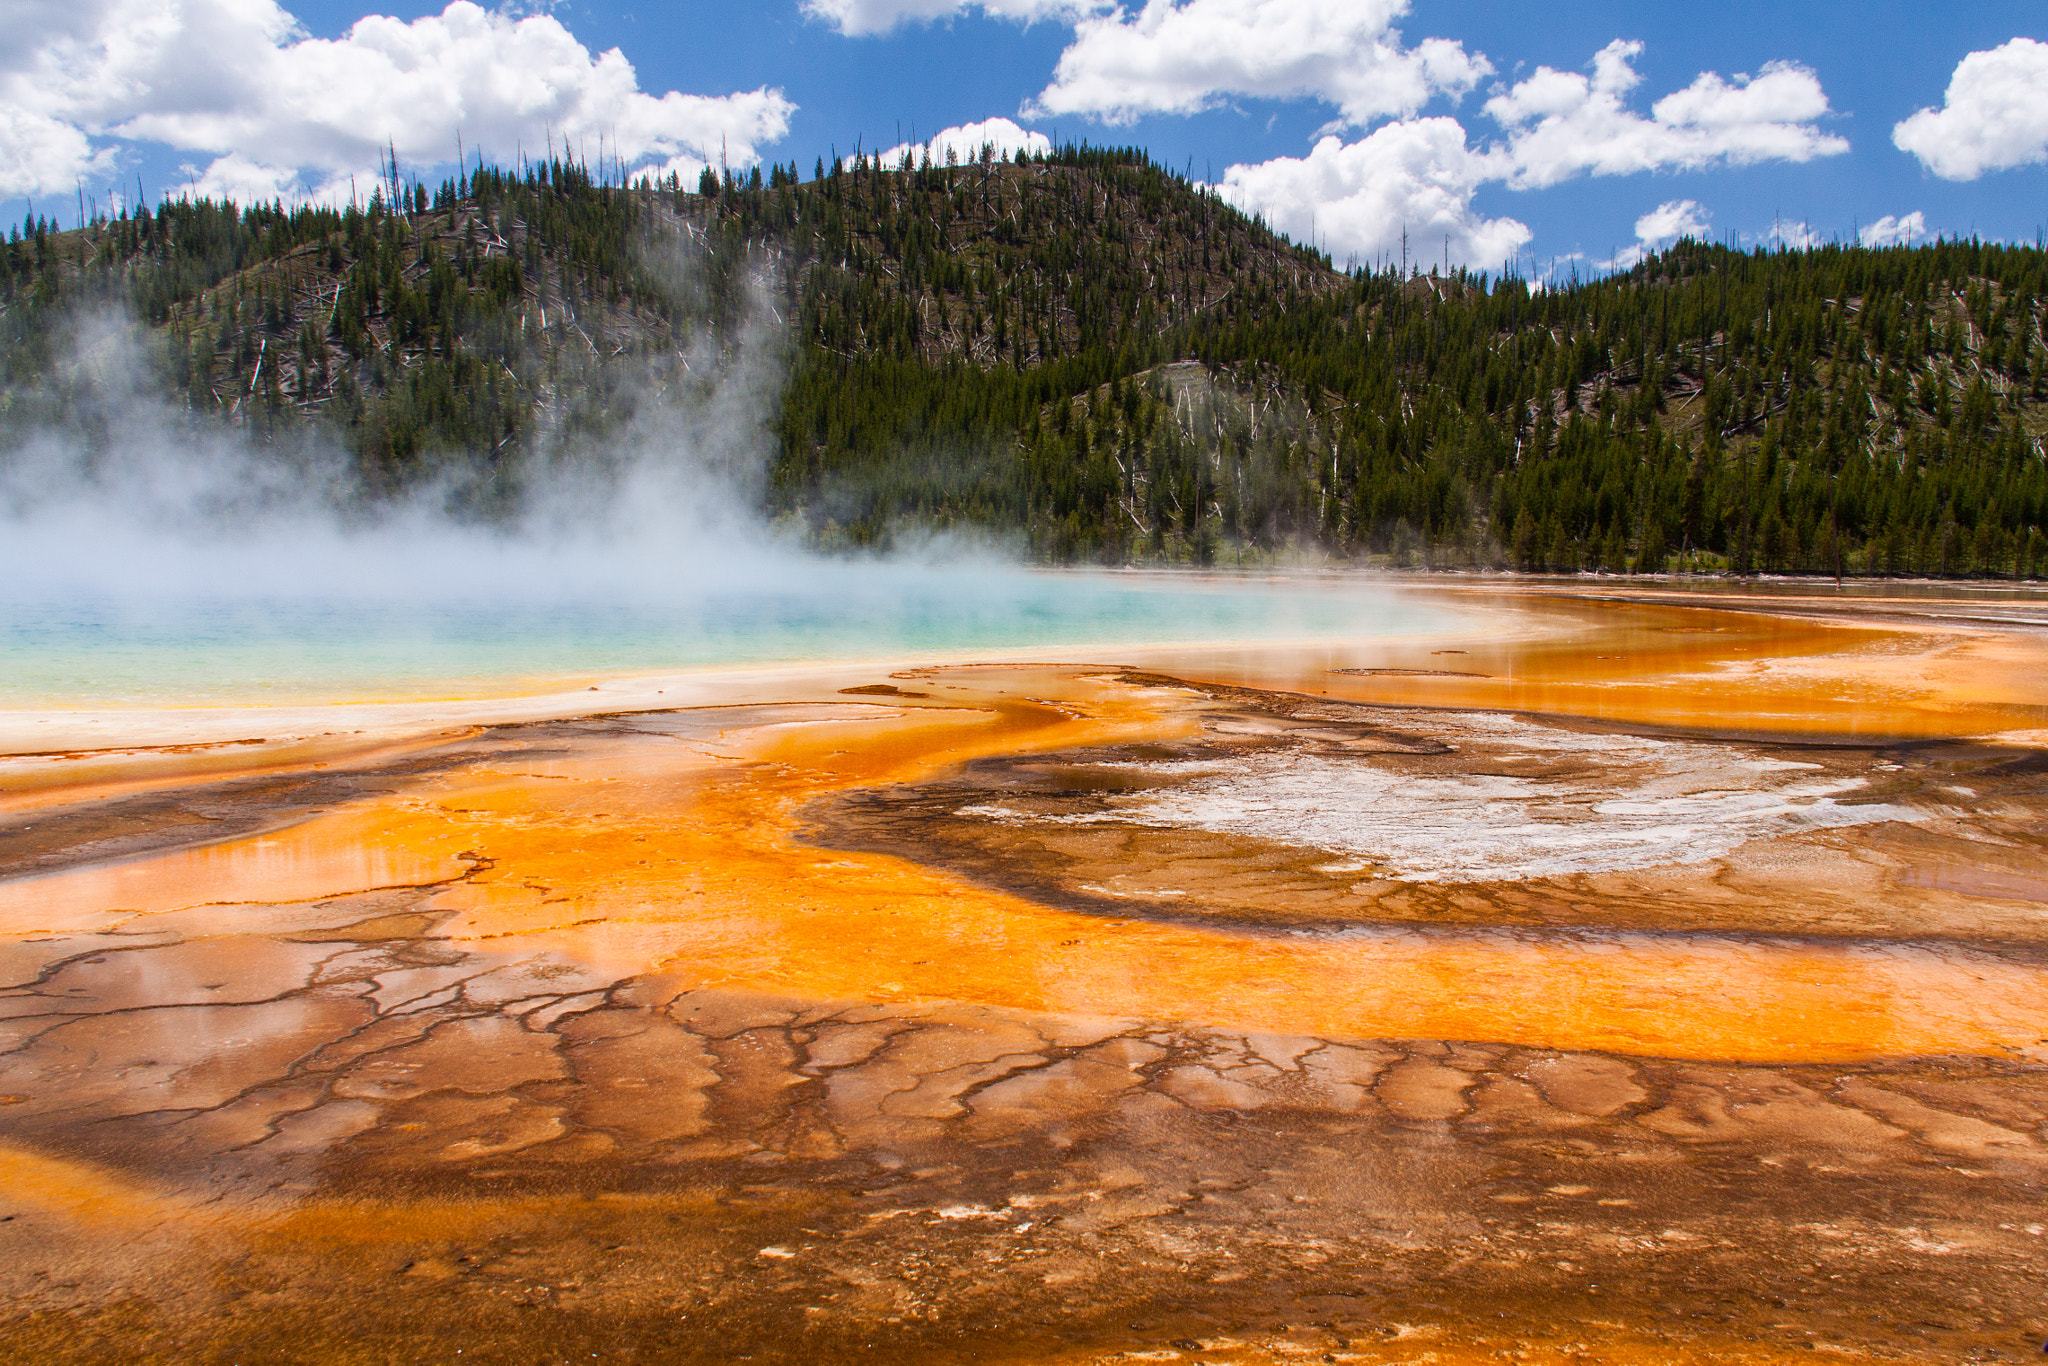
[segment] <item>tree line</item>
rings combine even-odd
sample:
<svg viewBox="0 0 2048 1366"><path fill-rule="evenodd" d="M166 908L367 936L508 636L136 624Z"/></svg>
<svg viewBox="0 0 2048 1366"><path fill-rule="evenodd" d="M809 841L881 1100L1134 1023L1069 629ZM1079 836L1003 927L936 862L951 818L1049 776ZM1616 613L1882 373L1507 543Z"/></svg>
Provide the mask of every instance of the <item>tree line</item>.
<svg viewBox="0 0 2048 1366"><path fill-rule="evenodd" d="M177 201L63 231L31 219L0 250L0 363L13 425L65 411L64 322L85 302L115 303L151 327L163 381L195 420L238 423L266 441L313 429L342 434L371 501L455 472L482 514L505 503L549 431L600 432L645 399L649 375L683 384L692 346L730 349L768 317L787 349L787 378L774 409L764 505L824 545L884 545L908 526L1015 536L1045 560L1213 563L1306 554L1349 561L1629 572L1677 568L1816 574L2032 575L2048 571L2048 349L2042 334L2043 251L1964 239L1893 248L1743 249L1686 241L1611 276L1559 282L1380 266L1343 272L1135 149L1064 146L1042 155L884 162L867 155L626 185L569 162L471 170L433 187L398 183L345 210Z"/></svg>

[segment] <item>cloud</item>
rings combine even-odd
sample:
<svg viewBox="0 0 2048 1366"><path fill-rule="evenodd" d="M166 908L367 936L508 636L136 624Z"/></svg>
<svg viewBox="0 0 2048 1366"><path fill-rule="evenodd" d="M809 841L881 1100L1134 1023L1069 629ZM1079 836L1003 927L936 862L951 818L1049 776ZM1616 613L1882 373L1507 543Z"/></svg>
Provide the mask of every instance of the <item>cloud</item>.
<svg viewBox="0 0 2048 1366"><path fill-rule="evenodd" d="M950 149L957 162L964 163L977 159L984 146L992 146L999 157L1008 158L1020 149L1037 155L1051 151L1051 140L1044 134L1024 129L1010 119L998 117L945 129L924 142L899 144L881 154L884 166L896 165L907 151L916 162L928 155L933 162L943 164Z"/></svg>
<svg viewBox="0 0 2048 1366"><path fill-rule="evenodd" d="M1407 0L1149 0L1135 16L1121 10L1078 20L1074 41L1059 58L1052 83L1026 107L1034 117L1072 113L1124 124L1146 114L1193 114L1233 97L1324 100L1338 106L1346 122L1362 126L1379 117L1413 115L1438 94L1463 95L1493 70L1485 58L1445 39L1428 39L1409 49L1392 23L1407 10Z"/></svg>
<svg viewBox="0 0 2048 1366"><path fill-rule="evenodd" d="M1683 237L1702 237L1709 227L1707 211L1693 199L1667 201L1637 219L1634 228L1636 242L1618 251L1612 259L1595 263L1607 269L1627 270L1638 264L1651 253Z"/></svg>
<svg viewBox="0 0 2048 1366"><path fill-rule="evenodd" d="M579 156L617 158L632 170L692 172L722 155L743 166L785 135L795 105L769 87L720 97L643 92L630 62L616 48L595 56L550 14L517 17L458 0L440 13L411 21L367 16L337 40L311 39L275 0L88 0L73 12L43 0L16 0L10 60L0 61L0 196L58 192L108 169L124 141L150 141L215 158L196 177L201 189L235 188L244 195L329 196L343 192L348 175L368 173L388 144L404 163L452 163L458 135L500 157L541 151L549 137Z"/></svg>
<svg viewBox="0 0 2048 1366"><path fill-rule="evenodd" d="M866 36L884 33L904 24L948 20L975 9L989 16L1029 23L1044 19L1070 20L1109 8L1102 0L801 0L805 15L825 22L846 36Z"/></svg>
<svg viewBox="0 0 2048 1366"><path fill-rule="evenodd" d="M1262 214L1272 226L1303 242L1312 238L1336 259L1392 257L1401 251L1405 231L1414 261L1435 261L1445 251L1453 264L1497 269L1531 239L1530 229L1513 218L1487 218L1473 211L1473 195L1493 173L1486 157L1468 148L1463 127L1454 118L1440 117L1389 123L1350 145L1333 136L1324 136L1306 158L1279 158L1259 164L1230 166L1217 191L1243 211Z"/></svg>
<svg viewBox="0 0 2048 1366"><path fill-rule="evenodd" d="M112 168L112 151L94 148L83 131L61 120L0 102L0 198L28 195L69 187L81 178L97 178Z"/></svg>
<svg viewBox="0 0 2048 1366"><path fill-rule="evenodd" d="M1683 237L1699 237L1708 230L1708 213L1693 199L1667 201L1640 217L1633 226L1638 242L1646 246L1662 245Z"/></svg>
<svg viewBox="0 0 2048 1366"><path fill-rule="evenodd" d="M2048 44L2019 36L1998 48L1969 53L1956 65L1941 109L1925 108L1897 124L1892 132L1895 145L1919 159L1935 176L1954 181L1973 180L1989 172L2048 162Z"/></svg>
<svg viewBox="0 0 2048 1366"><path fill-rule="evenodd" d="M1825 244L1829 239L1819 230L1802 220L1781 220L1775 220L1766 232L1750 240L1771 244L1786 250L1797 251L1809 250Z"/></svg>
<svg viewBox="0 0 2048 1366"><path fill-rule="evenodd" d="M348 194L350 177L344 172L337 187L330 175L311 187L301 184L296 168L267 165L234 151L216 158L204 168L189 163L183 167L187 179L184 187L195 195L244 203L266 202L288 196L321 200L341 199ZM374 176L364 175L360 190L366 198L374 184Z"/></svg>
<svg viewBox="0 0 2048 1366"><path fill-rule="evenodd" d="M1300 239L1310 232L1336 256L1382 257L1398 246L1402 230L1439 246L1448 236L1453 264L1496 267L1531 239L1528 227L1512 217L1487 218L1472 207L1477 190L1491 182L1528 190L1589 174L1618 174L1778 159L1798 161L1845 151L1848 143L1813 126L1829 107L1817 78L1805 69L1774 62L1754 78L1703 73L1688 86L1656 102L1647 118L1627 107L1626 96L1641 82L1632 65L1642 45L1615 41L1595 55L1592 76L1543 68L1483 106L1502 127L1504 137L1481 150L1469 145L1464 125L1450 116L1390 122L1353 144L1326 136L1306 158L1287 157L1229 168L1219 188L1225 198ZM1637 221L1638 243L1604 265L1625 267L1642 258L1646 245L1706 229L1704 210L1694 201L1675 199Z"/></svg>
<svg viewBox="0 0 2048 1366"><path fill-rule="evenodd" d="M1870 224L1865 225L1859 230L1858 239L1861 246L1877 248L1907 245L1926 236L1927 230L1923 211L1915 211L1902 216L1887 215Z"/></svg>
<svg viewBox="0 0 2048 1366"><path fill-rule="evenodd" d="M1820 130L1815 122L1829 113L1828 100L1815 72L1792 63L1769 62L1755 78L1702 73L1691 85L1654 103L1649 119L1627 108L1626 97L1642 80L1631 64L1643 49L1639 42L1616 40L1596 54L1591 76L1544 67L1486 103L1484 111L1506 130L1505 154L1511 165L1507 183L1519 189L1548 187L1581 174L1609 175L1748 164L1769 160L1801 162L1850 150L1846 140Z"/></svg>

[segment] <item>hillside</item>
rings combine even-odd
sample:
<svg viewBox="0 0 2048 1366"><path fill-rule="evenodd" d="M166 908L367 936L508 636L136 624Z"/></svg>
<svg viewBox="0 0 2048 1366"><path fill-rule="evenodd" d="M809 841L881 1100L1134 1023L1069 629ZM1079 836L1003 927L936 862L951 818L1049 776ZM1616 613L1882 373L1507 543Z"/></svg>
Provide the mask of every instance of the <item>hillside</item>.
<svg viewBox="0 0 2048 1366"><path fill-rule="evenodd" d="M2048 574L2048 352L2042 332L2043 251L1972 242L1751 253L1686 242L1619 275L1542 290L1516 279L1337 271L1133 151L1070 148L1038 160L881 169L871 162L630 189L599 183L578 166L480 171L434 190L393 180L361 211L177 203L64 232L31 221L0 252L0 443L56 423L92 437L104 376L77 360L76 319L115 305L145 324L157 378L194 424L229 424L283 453L314 435L338 436L352 455L354 499L369 505L430 481L474 516L505 515L536 461L576 458L650 402L718 385L744 352L780 348L765 507L828 546L884 543L907 528L975 528L1019 537L1046 560L1208 562L1301 553L1375 562L1565 570L1690 567L1820 573Z"/></svg>

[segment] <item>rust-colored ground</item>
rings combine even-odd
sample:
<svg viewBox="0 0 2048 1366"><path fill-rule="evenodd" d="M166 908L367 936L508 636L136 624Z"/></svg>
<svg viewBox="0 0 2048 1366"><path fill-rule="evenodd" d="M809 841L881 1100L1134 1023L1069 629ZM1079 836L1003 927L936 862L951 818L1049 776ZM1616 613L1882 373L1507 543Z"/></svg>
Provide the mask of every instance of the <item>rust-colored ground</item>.
<svg viewBox="0 0 2048 1366"><path fill-rule="evenodd" d="M1215 1361L1778 1361L1795 1354L1940 1361L2039 1353L2048 1031L2043 650L2029 635L1868 611L1854 620L1550 597L1521 603L1486 589L1500 629L1466 642L795 674L685 707L190 750L190 769L139 732L86 758L17 760L0 813L0 1335L23 1360Z"/></svg>

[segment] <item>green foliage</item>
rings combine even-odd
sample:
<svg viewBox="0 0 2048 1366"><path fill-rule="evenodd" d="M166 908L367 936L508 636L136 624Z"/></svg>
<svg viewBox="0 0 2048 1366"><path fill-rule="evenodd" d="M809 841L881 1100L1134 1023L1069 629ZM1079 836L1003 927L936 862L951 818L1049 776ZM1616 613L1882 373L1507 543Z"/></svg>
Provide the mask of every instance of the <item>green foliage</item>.
<svg viewBox="0 0 2048 1366"><path fill-rule="evenodd" d="M152 327L164 386L196 414L246 427L263 440L285 441L297 430L337 432L354 454L360 492L374 500L431 478L461 475L478 488L499 487L543 419L574 412L585 434L600 436L610 413L580 400L613 387L597 372L627 365L644 375L652 354L674 359L676 340L739 313L743 288L715 269L694 273L687 288L674 268L681 227L650 195L596 183L581 166L556 163L518 174L486 168L440 187L400 186L391 211L383 189L347 210L178 200L60 234L40 225L0 249L0 380L7 394L6 427L17 435L35 424L77 422L90 404L90 375L66 350L67 330L92 309L120 308Z"/></svg>
<svg viewBox="0 0 2048 1366"><path fill-rule="evenodd" d="M487 513L545 428L598 435L697 338L730 348L750 321L770 314L787 329L791 367L776 415L768 510L804 521L822 544L881 544L907 525L1019 533L1042 558L1210 562L1304 552L1387 563L1646 572L1678 566L1790 573L2034 574L2048 571L2048 371L2041 250L1961 240L1912 248L1745 252L1689 241L1615 276L1539 289L1517 278L1337 270L1133 149L1064 147L1047 156L883 166L873 157L653 184L606 186L575 165L479 170L428 195L416 185L345 211L177 202L66 233L32 220L0 250L0 374L13 420L61 417L67 399L64 321L85 304L119 305L154 328L165 385L196 414L279 438L295 424L344 432L372 498L453 472L469 476Z"/></svg>
<svg viewBox="0 0 2048 1366"><path fill-rule="evenodd" d="M792 170L772 198L727 195L725 210L808 263L796 287L798 362L784 401L773 499L832 539L875 542L903 523L1019 529L1045 558L1210 560L1295 550L1408 563L1644 572L1680 566L1792 573L2047 573L2048 473L2041 446L2048 387L2041 250L1953 240L1917 248L1747 252L1689 242L1613 277L1548 288L1466 274L1339 273L1131 150L1068 148L1021 164L839 166L799 186Z"/></svg>

